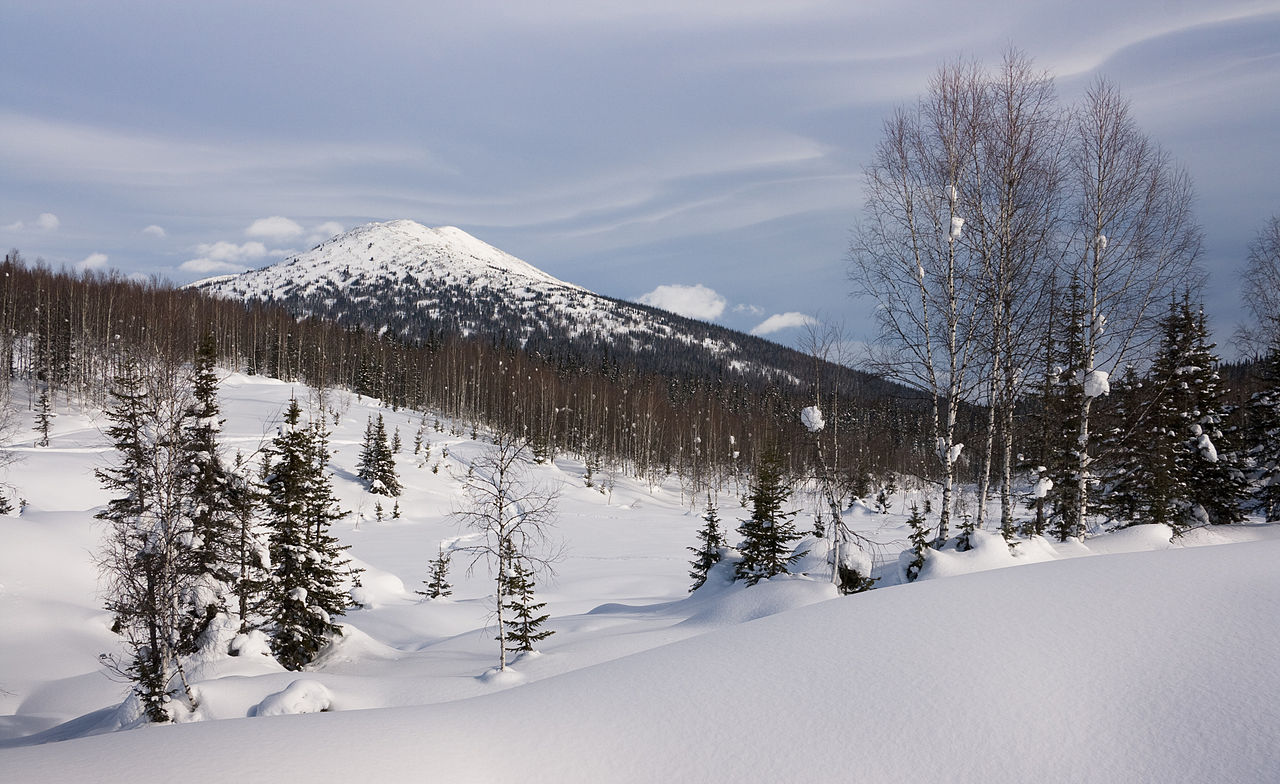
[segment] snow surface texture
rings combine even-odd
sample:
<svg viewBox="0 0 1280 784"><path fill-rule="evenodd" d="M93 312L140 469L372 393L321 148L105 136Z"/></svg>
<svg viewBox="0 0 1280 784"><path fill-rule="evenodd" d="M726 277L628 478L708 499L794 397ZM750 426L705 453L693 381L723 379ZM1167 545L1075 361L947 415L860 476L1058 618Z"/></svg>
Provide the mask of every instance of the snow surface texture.
<svg viewBox="0 0 1280 784"><path fill-rule="evenodd" d="M454 562L450 600L422 601L415 594L441 546L465 546L467 536L446 519L469 463L488 446L428 428L431 457L399 453L403 518L376 522L371 498L352 477L367 416L380 412L406 435L421 417L338 392L341 421L333 436L335 489L351 515L333 528L365 571L361 608L344 617L345 635L306 673L285 672L266 655L261 635L227 636L237 654L213 655L191 669L201 708L178 725L115 733L124 687L104 676L95 655L118 648L97 592L92 556L100 529L91 512L106 500L90 473L110 456L95 413L60 408L49 449L24 448L7 478L30 503L22 516L0 520L0 782L170 782L181 759L183 781L655 781L824 781L845 776L866 781L1107 782L1280 781L1279 671L1270 661L1280 641L1280 530L1260 525L1205 528L1171 541L1168 527L1143 526L1078 542L1023 541L1011 552L996 533L978 531L971 552L930 552L919 581L901 586L897 551L906 545L905 508L924 497L914 490L896 495L887 516L857 504L845 513L845 524L898 550L871 566L880 588L839 598L827 581L825 543L809 539L797 568L812 574L769 579L750 589L730 581L731 563L716 566L698 592L687 595L687 550L701 521L674 479L658 489L613 474L611 496L582 485L583 464L567 458L534 470L540 481L563 484L557 533L569 549L555 579L538 582L556 633L503 677L485 676L496 660L489 619L489 575ZM223 385L226 445L252 451L298 386L232 375ZM747 512L732 501L742 486L720 495L722 521L730 531Z"/></svg>

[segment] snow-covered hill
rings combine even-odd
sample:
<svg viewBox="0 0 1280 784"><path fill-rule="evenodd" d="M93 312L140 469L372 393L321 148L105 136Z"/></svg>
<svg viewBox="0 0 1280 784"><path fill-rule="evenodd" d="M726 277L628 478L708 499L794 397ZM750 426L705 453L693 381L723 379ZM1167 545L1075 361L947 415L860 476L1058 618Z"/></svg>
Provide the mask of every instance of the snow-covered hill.
<svg viewBox="0 0 1280 784"><path fill-rule="evenodd" d="M201 707L191 724L114 733L125 686L108 679L96 656L118 646L98 592L94 559L102 529L92 515L107 499L91 473L111 457L99 412L59 405L50 447L8 444L24 458L3 477L28 503L20 516L0 517L0 782L213 782L248 780L637 781L860 780L877 781L1273 781L1280 777L1280 737L1275 734L1280 677L1267 654L1280 644L1280 527L1250 524L1199 530L1171 542L1167 527L1145 526L1068 544L1026 539L1011 553L997 534L978 532L973 551L936 553L915 584L901 585L898 553L906 542L904 506L920 499L917 490L897 495L889 515L856 506L845 513L848 525L883 544L875 591L839 598L827 583L821 542L810 539L797 576L776 578L750 588L728 582L725 567L694 595L687 594L688 551L700 523L673 479L659 487L603 470L587 488L582 464L569 458L530 468L540 483L561 488L556 535L567 548L555 579L539 582L555 634L502 678L484 677L497 658L490 621L490 578L482 564L468 576L461 555L454 561L452 598L427 602L415 595L439 546L466 542L449 516L472 461L490 447L441 422L442 432L429 427L430 454L398 453L402 517L380 521L354 470L367 418L380 413L408 446L422 414L385 409L372 400L332 391L335 490L348 514L333 529L364 571L360 608L343 617L347 633L307 673L286 672L267 657L212 655L192 669ZM274 428L290 396L309 399L306 387L232 374L222 385L225 446L251 454ZM721 517L731 530L744 513L731 486L720 493Z"/></svg>
<svg viewBox="0 0 1280 784"><path fill-rule="evenodd" d="M454 227L430 228L406 219L361 225L314 248L264 269L199 281L190 285L219 296L276 302L302 314L316 315L413 340L426 340L445 333L484 334L549 354L606 355L629 358L664 369L701 366L726 375L747 375L795 383L805 360L794 352L761 339L643 305L612 299L560 280Z"/></svg>

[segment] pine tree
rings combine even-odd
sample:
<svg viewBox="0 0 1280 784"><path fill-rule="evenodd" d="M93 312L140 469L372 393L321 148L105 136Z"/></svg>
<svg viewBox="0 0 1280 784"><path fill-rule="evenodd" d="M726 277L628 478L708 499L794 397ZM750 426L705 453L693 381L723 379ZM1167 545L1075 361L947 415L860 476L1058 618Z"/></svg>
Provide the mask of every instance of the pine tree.
<svg viewBox="0 0 1280 784"><path fill-rule="evenodd" d="M1240 522L1244 517L1240 504L1246 493L1247 485L1240 459L1229 436L1223 429L1227 414L1223 401L1224 391L1218 369L1220 360L1213 350L1216 346L1209 341L1205 315L1202 308L1191 309L1184 297L1185 317L1192 335L1190 352L1180 379L1189 386L1188 396L1191 406L1187 414L1186 442L1191 454L1188 461L1189 481L1189 499L1198 516L1201 509L1210 524L1227 524Z"/></svg>
<svg viewBox="0 0 1280 784"><path fill-rule="evenodd" d="M452 588L448 581L448 572L451 558L450 553L441 546L437 558L432 561L430 579L423 582L428 588L424 591L417 591L416 593L431 599L443 598L452 595Z"/></svg>
<svg viewBox="0 0 1280 784"><path fill-rule="evenodd" d="M801 538L792 521L796 511L784 512L783 507L791 494L785 485L781 460L775 453L769 453L760 459L749 497L752 510L750 518L741 522L739 529L742 539L739 549L743 559L735 566L735 578L747 581L748 585L754 585L760 580L787 573L789 568L803 553L792 553L794 542Z"/></svg>
<svg viewBox="0 0 1280 784"><path fill-rule="evenodd" d="M331 636L343 633L332 617L344 614L350 601L341 589L344 574L350 571L341 546L329 532L329 524L343 516L334 498L326 468L328 460L327 434L320 423L301 426L301 409L294 398L286 412L282 429L268 450L269 468L264 484L265 502L270 528L272 652L286 669L299 670L312 661Z"/></svg>
<svg viewBox="0 0 1280 784"><path fill-rule="evenodd" d="M505 606L509 617L506 633L507 652L517 655L534 651L534 645L555 632L540 628L549 617L546 613L539 614L546 604L534 600L534 577L532 571L509 543L503 550L508 560L505 574L506 586L503 592L507 599Z"/></svg>
<svg viewBox="0 0 1280 784"><path fill-rule="evenodd" d="M690 592L696 590L704 584L710 568L720 560L722 548L726 546L723 533L719 525L718 511L709 494L703 518L704 524L697 533L699 546L686 548L696 556L691 563L690 578L694 581L690 588Z"/></svg>

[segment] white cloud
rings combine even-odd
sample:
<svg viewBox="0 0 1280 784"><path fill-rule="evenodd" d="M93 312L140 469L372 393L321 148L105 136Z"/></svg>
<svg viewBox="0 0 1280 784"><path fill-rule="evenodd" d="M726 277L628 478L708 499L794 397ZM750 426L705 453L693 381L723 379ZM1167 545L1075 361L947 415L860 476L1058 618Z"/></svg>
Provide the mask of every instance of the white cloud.
<svg viewBox="0 0 1280 784"><path fill-rule="evenodd" d="M141 230L143 234L154 237L161 238L166 237L166 232L164 228L158 225L153 224L147 226Z"/></svg>
<svg viewBox="0 0 1280 784"><path fill-rule="evenodd" d="M746 313L752 315L761 315L765 312L762 307L752 304L738 304L731 309L735 313Z"/></svg>
<svg viewBox="0 0 1280 784"><path fill-rule="evenodd" d="M60 219L54 214L45 212L39 215L36 221L36 227L43 231L56 231L60 226Z"/></svg>
<svg viewBox="0 0 1280 784"><path fill-rule="evenodd" d="M196 252L200 257L221 262L242 262L260 259L268 256L268 250L262 242L250 241L240 244L224 241L196 245Z"/></svg>
<svg viewBox="0 0 1280 784"><path fill-rule="evenodd" d="M241 244L225 241L218 242L198 244L195 249L197 257L184 262L178 268L183 271L203 274L212 272L223 273L244 271L254 262L270 257L280 257L289 255L290 251L281 249L268 249L264 243L257 241L248 241Z"/></svg>
<svg viewBox="0 0 1280 784"><path fill-rule="evenodd" d="M277 241L286 241L298 237L304 233L303 227L295 221L283 216L274 216L255 220L245 231L246 236Z"/></svg>
<svg viewBox="0 0 1280 784"><path fill-rule="evenodd" d="M20 220L4 226L0 228L5 231L22 231L24 228L24 223Z"/></svg>
<svg viewBox="0 0 1280 784"><path fill-rule="evenodd" d="M236 273L244 271L248 268L246 265L206 258L199 258L186 261L179 266L180 271L200 274L217 273Z"/></svg>
<svg viewBox="0 0 1280 784"><path fill-rule="evenodd" d="M98 252L92 253L83 260L75 265L77 270L89 270L100 269L104 267L108 260L108 255Z"/></svg>
<svg viewBox="0 0 1280 784"><path fill-rule="evenodd" d="M652 291L639 297L638 302L667 310L682 316L709 321L718 318L725 310L726 300L714 290L699 283L691 286L676 284L658 286Z"/></svg>
<svg viewBox="0 0 1280 784"><path fill-rule="evenodd" d="M307 241L309 245L314 245L324 241L336 235L344 232L344 225L335 221L327 221L314 226L311 230Z"/></svg>
<svg viewBox="0 0 1280 784"><path fill-rule="evenodd" d="M803 326L809 324L816 324L817 320L813 317L799 312L788 312L770 316L750 331L754 335L768 335L785 329Z"/></svg>

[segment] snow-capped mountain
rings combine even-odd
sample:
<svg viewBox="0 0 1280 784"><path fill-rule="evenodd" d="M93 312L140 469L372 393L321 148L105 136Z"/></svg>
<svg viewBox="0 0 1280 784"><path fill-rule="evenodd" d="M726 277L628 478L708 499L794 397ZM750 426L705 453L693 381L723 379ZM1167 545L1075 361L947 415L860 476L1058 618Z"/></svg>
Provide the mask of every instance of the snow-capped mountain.
<svg viewBox="0 0 1280 784"><path fill-rule="evenodd" d="M454 227L430 228L406 219L361 225L310 250L263 269L200 281L192 285L219 296L276 302L298 313L344 322L411 341L428 340L448 334L483 335L542 354L597 364L601 359L632 362L640 367L661 372L755 377L779 383L799 384L811 363L795 351L752 336L643 305L613 299L560 280Z"/></svg>

